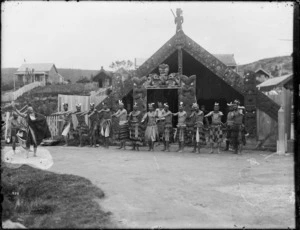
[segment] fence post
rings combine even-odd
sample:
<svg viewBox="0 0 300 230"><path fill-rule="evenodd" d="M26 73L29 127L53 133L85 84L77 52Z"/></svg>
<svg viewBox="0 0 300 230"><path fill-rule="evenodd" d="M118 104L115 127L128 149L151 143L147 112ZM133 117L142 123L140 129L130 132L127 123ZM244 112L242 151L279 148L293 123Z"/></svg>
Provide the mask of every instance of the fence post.
<svg viewBox="0 0 300 230"><path fill-rule="evenodd" d="M292 104L291 111L291 128L290 139L293 140L294 140L294 107Z"/></svg>
<svg viewBox="0 0 300 230"><path fill-rule="evenodd" d="M284 111L283 107L281 107L278 112L278 132L277 149L277 154L285 154L285 122Z"/></svg>

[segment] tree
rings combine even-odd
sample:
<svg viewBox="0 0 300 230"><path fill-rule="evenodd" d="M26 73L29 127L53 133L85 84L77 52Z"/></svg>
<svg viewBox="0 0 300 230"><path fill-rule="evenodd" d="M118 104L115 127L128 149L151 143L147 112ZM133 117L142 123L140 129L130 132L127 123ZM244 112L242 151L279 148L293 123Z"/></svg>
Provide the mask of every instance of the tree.
<svg viewBox="0 0 300 230"><path fill-rule="evenodd" d="M129 60L125 61L127 60L117 61L119 60L116 61L111 63L111 65L109 67L115 71L116 71L121 68L124 68L125 70L129 70L133 68L134 63L131 61Z"/></svg>
<svg viewBox="0 0 300 230"><path fill-rule="evenodd" d="M76 83L88 83L91 81L85 76L86 77L81 76L79 80L76 81Z"/></svg>

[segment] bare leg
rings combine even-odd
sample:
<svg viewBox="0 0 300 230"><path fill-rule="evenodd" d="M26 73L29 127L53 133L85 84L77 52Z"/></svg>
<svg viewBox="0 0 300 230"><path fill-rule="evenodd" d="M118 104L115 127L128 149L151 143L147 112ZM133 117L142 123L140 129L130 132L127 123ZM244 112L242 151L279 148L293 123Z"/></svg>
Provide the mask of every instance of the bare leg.
<svg viewBox="0 0 300 230"><path fill-rule="evenodd" d="M66 136L68 135L64 136L65 144L64 146L68 146L68 136Z"/></svg>
<svg viewBox="0 0 300 230"><path fill-rule="evenodd" d="M201 147L200 142L197 143L198 147L198 153L200 153L200 149Z"/></svg>
<svg viewBox="0 0 300 230"><path fill-rule="evenodd" d="M16 138L14 137L12 137L12 144L13 154L16 154L15 150L16 148Z"/></svg>
<svg viewBox="0 0 300 230"><path fill-rule="evenodd" d="M218 146L217 153L220 154L220 143L218 143Z"/></svg>
<svg viewBox="0 0 300 230"><path fill-rule="evenodd" d="M34 147L34 157L37 157L36 153L37 151L37 147Z"/></svg>

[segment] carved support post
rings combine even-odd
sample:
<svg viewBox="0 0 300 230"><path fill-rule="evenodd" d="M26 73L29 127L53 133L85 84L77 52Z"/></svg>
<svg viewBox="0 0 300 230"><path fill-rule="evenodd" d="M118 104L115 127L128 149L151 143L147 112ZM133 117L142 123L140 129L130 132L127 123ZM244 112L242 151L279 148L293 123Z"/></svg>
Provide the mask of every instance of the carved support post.
<svg viewBox="0 0 300 230"><path fill-rule="evenodd" d="M245 125L250 137L257 137L257 131L256 133L257 127L256 111L257 105L256 99L257 95L257 91L255 83L255 76L254 72L252 72L246 74L244 85L245 85L244 103L246 112L245 115Z"/></svg>
<svg viewBox="0 0 300 230"><path fill-rule="evenodd" d="M181 46L179 46L177 47L178 51L178 72L181 76L183 72L183 63L182 50Z"/></svg>

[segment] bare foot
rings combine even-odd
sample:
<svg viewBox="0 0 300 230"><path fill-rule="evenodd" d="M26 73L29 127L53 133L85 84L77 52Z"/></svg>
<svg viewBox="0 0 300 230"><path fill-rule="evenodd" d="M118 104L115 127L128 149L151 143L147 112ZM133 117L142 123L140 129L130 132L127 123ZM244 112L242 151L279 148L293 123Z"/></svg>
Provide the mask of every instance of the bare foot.
<svg viewBox="0 0 300 230"><path fill-rule="evenodd" d="M213 149L211 149L210 154L213 154L214 153Z"/></svg>

